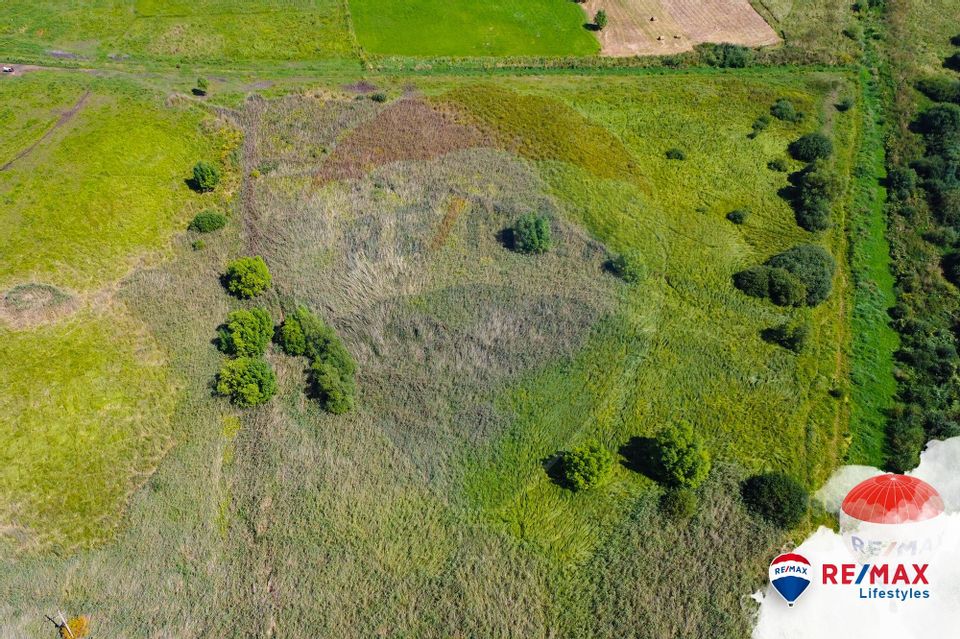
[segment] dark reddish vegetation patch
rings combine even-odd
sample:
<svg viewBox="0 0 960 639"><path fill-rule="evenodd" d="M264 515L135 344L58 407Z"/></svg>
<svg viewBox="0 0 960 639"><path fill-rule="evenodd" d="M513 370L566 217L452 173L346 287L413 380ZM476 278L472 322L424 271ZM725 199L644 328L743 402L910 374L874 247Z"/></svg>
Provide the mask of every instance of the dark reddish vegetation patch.
<svg viewBox="0 0 960 639"><path fill-rule="evenodd" d="M459 123L453 113L437 110L419 99L405 98L392 103L375 118L360 125L346 134L320 168L318 175L319 181L328 181L359 178L379 166L398 161L433 159L454 151L489 145L486 137L475 127Z"/></svg>
<svg viewBox="0 0 960 639"><path fill-rule="evenodd" d="M377 90L377 86L370 82L365 80L361 80L354 83L343 85L343 89L346 91L352 92L363 95L371 93Z"/></svg>

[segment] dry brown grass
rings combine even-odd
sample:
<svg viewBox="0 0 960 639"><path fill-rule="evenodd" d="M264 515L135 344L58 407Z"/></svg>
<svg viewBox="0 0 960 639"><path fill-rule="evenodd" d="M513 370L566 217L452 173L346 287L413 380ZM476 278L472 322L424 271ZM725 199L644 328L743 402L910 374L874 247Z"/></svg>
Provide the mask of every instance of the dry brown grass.
<svg viewBox="0 0 960 639"><path fill-rule="evenodd" d="M779 39L773 30L746 0L701 0L697 2L686 0L588 0L584 7L591 18L600 9L606 11L609 19L608 26L598 33L604 56L663 55L691 50L695 45L706 42L739 44L753 47L777 44Z"/></svg>

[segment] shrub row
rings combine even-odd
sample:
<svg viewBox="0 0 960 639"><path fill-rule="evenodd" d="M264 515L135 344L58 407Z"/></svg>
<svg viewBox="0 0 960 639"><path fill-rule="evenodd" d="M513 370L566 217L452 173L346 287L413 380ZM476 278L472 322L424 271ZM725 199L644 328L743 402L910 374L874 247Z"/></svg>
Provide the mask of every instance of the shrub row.
<svg viewBox="0 0 960 639"><path fill-rule="evenodd" d="M277 333L277 342L287 354L297 356L305 355L310 361L310 382L312 391L325 410L335 414L342 414L353 408L355 402L356 384L355 380L356 364L337 334L319 318L302 305L294 313L287 317Z"/></svg>

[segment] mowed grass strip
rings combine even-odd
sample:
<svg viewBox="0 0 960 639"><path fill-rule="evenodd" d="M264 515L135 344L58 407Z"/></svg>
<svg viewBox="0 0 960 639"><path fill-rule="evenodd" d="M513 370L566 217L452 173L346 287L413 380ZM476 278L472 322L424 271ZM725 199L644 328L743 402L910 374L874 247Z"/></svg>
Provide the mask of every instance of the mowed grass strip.
<svg viewBox="0 0 960 639"><path fill-rule="evenodd" d="M349 0L354 27L360 44L367 52L385 55L429 56L581 55L590 55L599 51L599 44L594 36L583 27L588 18L576 3L560 0L527 0L523 2L485 2L478 0L416 0L405 2L386 0Z"/></svg>
<svg viewBox="0 0 960 639"><path fill-rule="evenodd" d="M198 111L163 106L160 97L146 94L127 85L53 73L36 72L0 84L0 92L9 108L44 119L49 129L50 109L37 104L34 96L52 95L61 105L84 91L91 93L75 114L31 151L0 174L0 196L4 205L0 212L0 290L22 281L37 280L72 289L93 289L118 278L130 268L132 259L143 252L158 251L203 198L191 192L184 182L194 162L209 152L210 143L198 128L204 116ZM42 134L39 125L34 128L34 136ZM8 147L9 156L18 152Z"/></svg>
<svg viewBox="0 0 960 639"><path fill-rule="evenodd" d="M173 388L158 347L136 323L118 312L86 312L58 324L21 332L0 331L0 439L0 529L5 540L22 549L84 546L106 538L118 523L127 497L172 443L169 419L173 406Z"/></svg>

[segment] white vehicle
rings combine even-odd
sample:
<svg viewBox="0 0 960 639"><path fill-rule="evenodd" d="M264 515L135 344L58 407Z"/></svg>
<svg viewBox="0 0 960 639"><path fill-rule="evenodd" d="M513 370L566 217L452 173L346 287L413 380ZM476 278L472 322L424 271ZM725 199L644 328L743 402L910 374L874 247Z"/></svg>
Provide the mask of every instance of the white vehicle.
<svg viewBox="0 0 960 639"><path fill-rule="evenodd" d="M5 73L12 73L14 72L14 68L9 66L3 66L2 68L2 72Z"/></svg>

